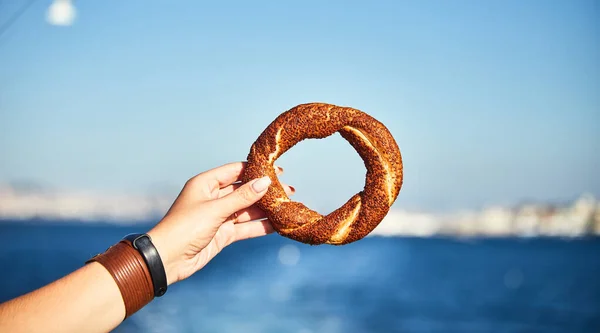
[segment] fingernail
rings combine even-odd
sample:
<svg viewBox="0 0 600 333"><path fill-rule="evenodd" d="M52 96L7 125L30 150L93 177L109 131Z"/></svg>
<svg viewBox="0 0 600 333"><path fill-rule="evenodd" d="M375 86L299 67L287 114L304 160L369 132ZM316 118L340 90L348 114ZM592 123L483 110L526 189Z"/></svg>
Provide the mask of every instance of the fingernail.
<svg viewBox="0 0 600 333"><path fill-rule="evenodd" d="M292 193L295 193L296 191L294 187L289 185L288 185Z"/></svg>
<svg viewBox="0 0 600 333"><path fill-rule="evenodd" d="M276 173L279 174L283 173L284 169L280 166L276 166Z"/></svg>
<svg viewBox="0 0 600 333"><path fill-rule="evenodd" d="M271 179L267 176L265 176L255 181L252 185L253 190L258 193L260 193L267 189L269 186L271 182Z"/></svg>

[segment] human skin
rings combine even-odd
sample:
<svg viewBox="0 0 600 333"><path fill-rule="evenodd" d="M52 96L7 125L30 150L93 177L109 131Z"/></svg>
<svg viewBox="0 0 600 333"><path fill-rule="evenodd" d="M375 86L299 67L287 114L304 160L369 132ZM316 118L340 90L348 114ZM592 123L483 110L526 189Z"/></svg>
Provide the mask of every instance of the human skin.
<svg viewBox="0 0 600 333"><path fill-rule="evenodd" d="M163 261L169 285L188 278L203 267L224 248L234 242L271 234L273 230L263 211L254 205L265 193L271 181L268 177L252 180L242 185L239 181L246 162L237 162L224 165L199 174L188 180L166 215L148 232ZM92 262L56 281L24 295L0 304L0 332L109 332L121 323L125 315L125 306L116 282L105 268L97 262ZM293 187L285 185L286 192L292 195L295 191ZM283 169L277 168L280 174Z"/></svg>

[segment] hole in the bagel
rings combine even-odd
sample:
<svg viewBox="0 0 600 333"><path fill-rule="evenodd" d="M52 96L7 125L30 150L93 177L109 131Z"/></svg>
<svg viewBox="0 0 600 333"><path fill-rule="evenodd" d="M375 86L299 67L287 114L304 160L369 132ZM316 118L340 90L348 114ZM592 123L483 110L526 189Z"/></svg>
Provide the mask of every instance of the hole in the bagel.
<svg viewBox="0 0 600 333"><path fill-rule="evenodd" d="M355 194L363 189L365 180L366 171L363 161L351 145L337 133L324 139L307 139L297 144L281 156L275 163L285 169L284 174L279 177L280 181L295 187L296 193L290 197L291 200L302 202L308 207L324 215L328 214L342 205Z"/></svg>

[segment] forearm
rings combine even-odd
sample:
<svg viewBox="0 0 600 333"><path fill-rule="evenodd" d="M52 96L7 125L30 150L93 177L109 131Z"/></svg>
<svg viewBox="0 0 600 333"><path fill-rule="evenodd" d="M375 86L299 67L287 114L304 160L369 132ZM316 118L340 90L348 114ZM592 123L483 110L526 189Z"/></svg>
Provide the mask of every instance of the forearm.
<svg viewBox="0 0 600 333"><path fill-rule="evenodd" d="M0 332L109 332L121 323L125 315L125 306L119 288L110 274L103 266L96 262L92 262L72 273L44 287L0 305Z"/></svg>

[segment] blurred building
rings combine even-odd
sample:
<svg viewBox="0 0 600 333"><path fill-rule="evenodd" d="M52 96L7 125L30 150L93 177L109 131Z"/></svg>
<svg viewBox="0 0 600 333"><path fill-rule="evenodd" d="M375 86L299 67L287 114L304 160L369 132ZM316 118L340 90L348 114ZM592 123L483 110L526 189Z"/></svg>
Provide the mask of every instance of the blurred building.
<svg viewBox="0 0 600 333"><path fill-rule="evenodd" d="M591 195L585 194L569 204L555 205L544 203L529 203L513 207L491 206L479 211L462 211L452 214L436 214L425 212L412 212L401 210L391 210L379 226L373 231L372 235L399 235L417 237L429 237L439 235L458 237L532 237L541 236L564 237L579 237L589 235L600 235L600 202ZM118 223L132 223L160 218L168 209L172 201L171 197L147 195L99 194L80 192L55 191L31 186L0 186L0 219L19 220L35 219L81 221L98 221Z"/></svg>

